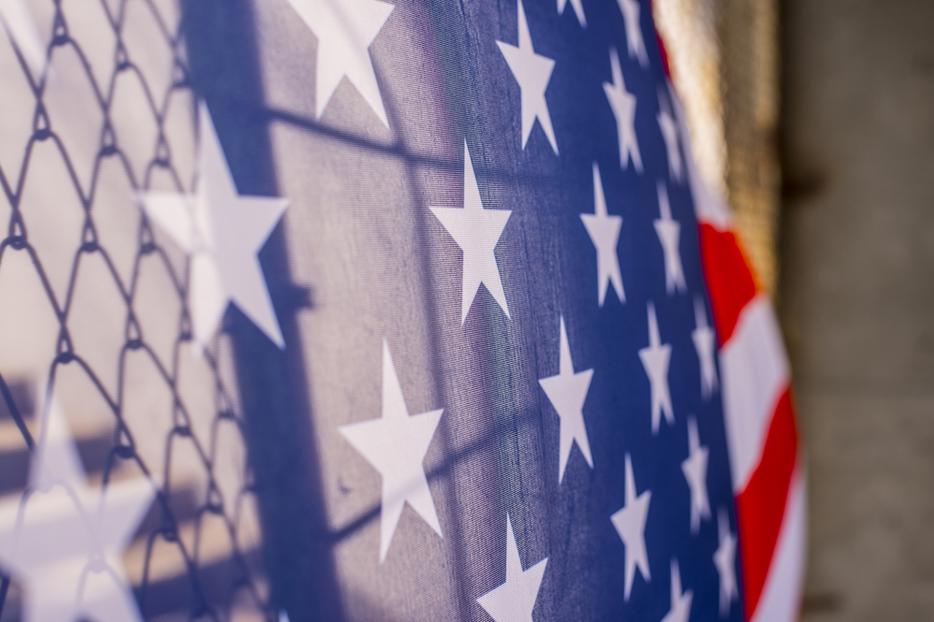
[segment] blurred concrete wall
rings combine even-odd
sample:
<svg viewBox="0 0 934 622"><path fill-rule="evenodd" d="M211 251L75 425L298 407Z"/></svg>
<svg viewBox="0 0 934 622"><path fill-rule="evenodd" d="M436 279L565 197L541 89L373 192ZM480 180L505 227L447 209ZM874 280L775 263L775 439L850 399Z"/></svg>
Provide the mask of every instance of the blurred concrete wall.
<svg viewBox="0 0 934 622"><path fill-rule="evenodd" d="M870 0L790 0L784 3L783 66L785 208L783 218L782 310L795 369L798 401L809 462L810 488L810 559L805 621L934 620L934 260L934 4L929 0L882 2Z"/></svg>

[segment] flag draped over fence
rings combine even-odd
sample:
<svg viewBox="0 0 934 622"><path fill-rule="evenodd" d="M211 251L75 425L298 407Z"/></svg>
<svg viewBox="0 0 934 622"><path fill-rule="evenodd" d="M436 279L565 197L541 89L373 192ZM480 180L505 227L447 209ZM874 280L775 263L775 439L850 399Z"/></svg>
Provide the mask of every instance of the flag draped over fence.
<svg viewBox="0 0 934 622"><path fill-rule="evenodd" d="M247 615L229 603L248 587L255 616L292 619L469 620L793 620L798 616L804 543L804 492L787 363L777 325L732 233L728 209L699 179L648 3L636 0L460 2L352 0L199 1L181 3L168 73L172 89L191 89L194 154L185 157L165 129L168 107L156 111L157 151L121 196L139 224L122 230L139 247L135 262L159 248L174 284L144 305L111 259L127 333L118 370L130 351L149 351L171 396L171 426L157 434L150 417L134 419L131 397L150 385L116 374L117 392L87 363L82 367L114 415L113 460L132 463L136 475L116 484L88 482L67 431L82 416L70 411L57 369L89 355L73 342L68 303L47 292L60 324L52 372L41 377L39 433L27 487L0 502L0 566L22 590L23 609L31 619L150 617L159 610L145 594L162 541L180 550L190 587L166 595L189 604L190 615ZM237 570L224 582L205 573L172 502L171 449L191 438L207 476L192 494L201 501L195 534L211 514L224 520ZM53 81L19 9L5 24L24 72L33 77L38 130L55 133L57 117L45 118L44 91ZM225 421L235 425L247 461L231 487L215 448ZM121 152L135 128L113 128L115 88L99 99L106 116L95 162ZM32 209L16 184L6 182L12 232L3 247L33 248L19 228ZM96 239L101 213L89 191L78 253L106 253L112 238ZM255 497L261 519L255 564L243 562L240 516ZM117 38L114 77L133 64L122 4L105 13ZM171 366L160 367L155 320L139 320L146 312L178 321ZM188 360L207 363L214 402L189 399ZM147 545L141 573L121 551L134 529ZM57 7L47 62L69 38L66 15ZM89 540L81 547L42 535L58 523ZM167 433L164 477L153 476L158 454L145 448ZM235 391L221 378L225 360L234 369ZM115 579L85 586L83 577L104 572ZM70 503L46 497L58 487L71 492ZM8 409L20 423L16 399L5 391ZM46 274L41 253L32 252L37 274ZM153 7L160 33L173 32ZM29 533L29 551L14 545Z"/></svg>

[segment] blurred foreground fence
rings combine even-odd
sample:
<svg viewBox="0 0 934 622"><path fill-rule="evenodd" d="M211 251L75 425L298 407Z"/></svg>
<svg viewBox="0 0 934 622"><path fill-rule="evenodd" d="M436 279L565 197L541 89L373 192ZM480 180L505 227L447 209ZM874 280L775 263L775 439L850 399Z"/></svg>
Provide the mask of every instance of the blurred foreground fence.
<svg viewBox="0 0 934 622"><path fill-rule="evenodd" d="M53 395L68 422L92 485L104 486L124 478L147 477L159 494L123 561L145 618L263 619L271 617L260 561L260 534L236 392L229 337L222 333L204 352L191 339L187 300L188 270L186 258L151 228L137 205L136 195L141 189L191 190L194 180L194 107L182 35L185 17L175 0L37 0L20 3L35 31L14 20L9 5L3 15L9 40L0 40L0 76L5 90L0 102L0 213L8 225L0 244L0 450L0 485L3 495L19 495L28 478L29 453L48 406L43 394ZM19 619L22 594L6 577L0 584L0 620Z"/></svg>

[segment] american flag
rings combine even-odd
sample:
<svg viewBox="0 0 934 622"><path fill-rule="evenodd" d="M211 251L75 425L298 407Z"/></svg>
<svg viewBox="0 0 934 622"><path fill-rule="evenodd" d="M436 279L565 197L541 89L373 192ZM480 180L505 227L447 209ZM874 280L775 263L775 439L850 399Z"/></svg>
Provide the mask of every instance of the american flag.
<svg viewBox="0 0 934 622"><path fill-rule="evenodd" d="M213 362L217 334L230 335L251 476L248 488L258 497L269 617L297 620L796 620L804 558L804 490L788 368L777 323L741 252L724 200L704 185L692 162L688 135L648 2L579 0L459 2L356 0L203 1L183 3L184 71L197 96L195 176L189 184L151 178L135 187L134 200L149 233L186 257L184 336L199 345L190 354ZM93 497L52 403L34 456L31 485L40 490L59 481ZM25 607L34 620L73 615L120 619L148 614L128 599L130 581L122 575L83 605L71 601L68 586L53 605ZM43 586L42 562L67 579L52 542L43 562L0 550L0 566L27 586ZM120 510L138 521L158 491L133 492L127 483ZM0 507L0 543L20 537L17 500ZM131 524L103 552L117 560Z"/></svg>

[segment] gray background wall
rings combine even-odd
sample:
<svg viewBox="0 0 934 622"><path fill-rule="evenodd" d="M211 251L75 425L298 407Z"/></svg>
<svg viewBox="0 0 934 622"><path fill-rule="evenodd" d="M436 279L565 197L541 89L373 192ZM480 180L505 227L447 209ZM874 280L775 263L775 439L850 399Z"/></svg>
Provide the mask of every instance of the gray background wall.
<svg viewBox="0 0 934 622"><path fill-rule="evenodd" d="M785 180L780 301L795 370L797 396L809 463L810 489L810 558L805 621L816 622L843 620L917 620L934 618L934 357L934 4L929 1L791 0L784 3L783 165Z"/></svg>

